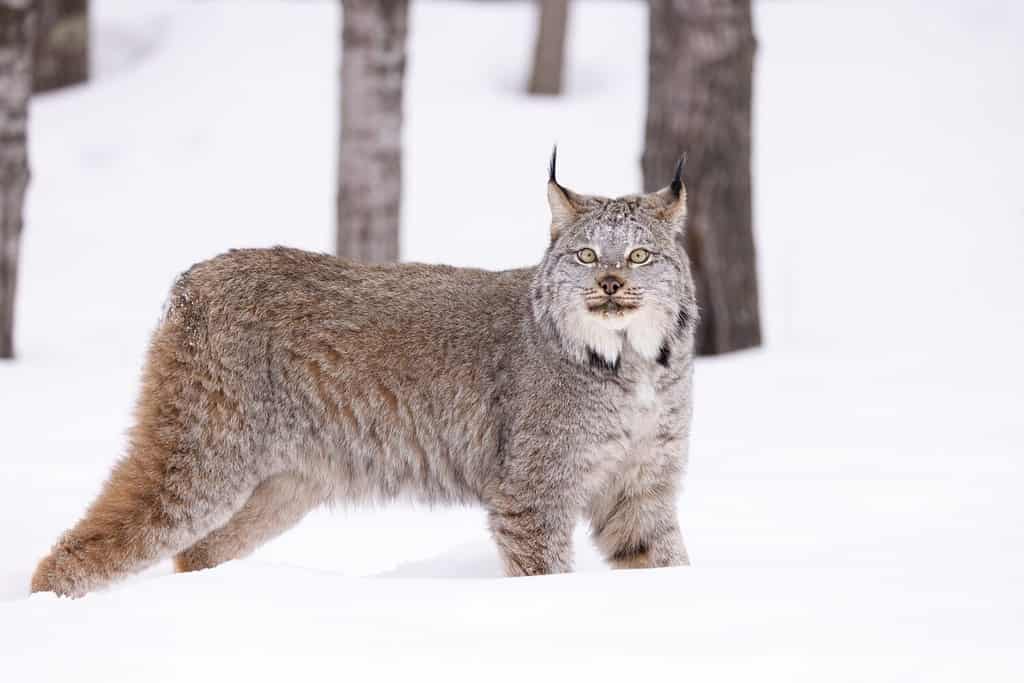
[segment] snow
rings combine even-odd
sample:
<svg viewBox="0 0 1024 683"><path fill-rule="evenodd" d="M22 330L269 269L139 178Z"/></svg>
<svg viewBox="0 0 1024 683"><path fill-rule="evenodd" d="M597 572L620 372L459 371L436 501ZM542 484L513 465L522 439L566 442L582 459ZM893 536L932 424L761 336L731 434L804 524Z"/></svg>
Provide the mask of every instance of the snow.
<svg viewBox="0 0 1024 683"><path fill-rule="evenodd" d="M757 5L755 196L766 340L764 349L699 362L692 460L680 513L694 568L609 573L579 528L576 575L504 580L478 509L321 510L249 558L198 574L172 575L169 563L76 602L26 593L33 565L90 500L124 443L145 344L176 272L229 247L283 244L326 251L332 247L339 17L335 2L93 2L97 76L89 84L34 99L30 133L32 177L24 236L16 362L0 364L0 663L6 680L148 680L370 676L387 679L640 678L651 674L692 680L1022 680L1024 605L1024 468L1023 274L1024 196L1019 189L1024 113L1024 6L1011 0L764 2ZM521 95L534 20L528 3L415 3L408 77L403 249L406 259L500 268L534 262L545 244L545 159L553 141L560 143L560 180L582 191L616 194L638 189L645 86L646 16L641 2L580 2L574 7L566 97L530 99Z"/></svg>

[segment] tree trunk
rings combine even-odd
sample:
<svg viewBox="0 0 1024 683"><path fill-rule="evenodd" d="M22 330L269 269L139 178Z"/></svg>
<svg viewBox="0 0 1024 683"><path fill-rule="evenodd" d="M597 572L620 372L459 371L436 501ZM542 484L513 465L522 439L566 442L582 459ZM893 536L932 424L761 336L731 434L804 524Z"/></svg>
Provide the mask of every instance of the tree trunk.
<svg viewBox="0 0 1024 683"><path fill-rule="evenodd" d="M19 245L23 221L23 204L29 177L27 158L27 128L28 106L32 88L32 52L35 23L35 8L32 0L0 0L0 358L13 358L14 312Z"/></svg>
<svg viewBox="0 0 1024 683"><path fill-rule="evenodd" d="M89 72L89 39L88 0L35 0L38 8L36 38L34 52L34 92L41 92L87 81Z"/></svg>
<svg viewBox="0 0 1024 683"><path fill-rule="evenodd" d="M645 148L642 161L645 190L652 191L664 185L681 153L687 153L689 212L687 247L692 263L702 318L697 335L698 353L713 354L757 346L761 341L754 241L752 231L751 168L751 118L753 63L756 46L752 28L751 0L650 0L649 90Z"/></svg>
<svg viewBox="0 0 1024 683"><path fill-rule="evenodd" d="M399 234L401 179L401 145L403 84L406 54L408 0L343 0L341 114L339 185L337 200L337 254L341 256L366 262L395 261L399 255Z"/></svg>
<svg viewBox="0 0 1024 683"><path fill-rule="evenodd" d="M530 94L558 95L561 91L568 16L568 0L537 0L539 5L537 37L531 76L528 89Z"/></svg>

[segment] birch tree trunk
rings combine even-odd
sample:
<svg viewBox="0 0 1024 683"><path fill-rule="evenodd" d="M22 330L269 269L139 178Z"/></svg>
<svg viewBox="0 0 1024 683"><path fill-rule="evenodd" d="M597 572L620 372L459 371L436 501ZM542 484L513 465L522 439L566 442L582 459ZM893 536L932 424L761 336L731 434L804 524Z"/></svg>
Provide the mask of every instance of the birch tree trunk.
<svg viewBox="0 0 1024 683"><path fill-rule="evenodd" d="M401 148L403 83L405 66L408 4L407 0L343 0L340 160L337 202L337 254L341 256L366 262L395 261L399 255L399 231L401 184Z"/></svg>
<svg viewBox="0 0 1024 683"><path fill-rule="evenodd" d="M24 199L29 177L27 158L27 128L28 106L32 88L32 56L34 32L35 8L32 0L0 0L0 358L12 358L14 354L14 310L20 235L22 230Z"/></svg>
<svg viewBox="0 0 1024 683"><path fill-rule="evenodd" d="M41 92L83 82L89 78L89 39L88 0L37 0L36 37L34 51L34 92Z"/></svg>
<svg viewBox="0 0 1024 683"><path fill-rule="evenodd" d="M537 0L539 5L537 35L534 57L528 90L530 94L539 94L556 95L561 92L568 17L568 8L569 0Z"/></svg>
<svg viewBox="0 0 1024 683"><path fill-rule="evenodd" d="M752 227L751 172L751 119L753 64L756 45L752 27L751 0L650 0L649 92L645 147L642 160L645 190L652 191L664 185L681 153L687 153L689 212L687 247L692 263L702 317L697 339L698 353L713 354L757 346L761 341L755 255Z"/></svg>

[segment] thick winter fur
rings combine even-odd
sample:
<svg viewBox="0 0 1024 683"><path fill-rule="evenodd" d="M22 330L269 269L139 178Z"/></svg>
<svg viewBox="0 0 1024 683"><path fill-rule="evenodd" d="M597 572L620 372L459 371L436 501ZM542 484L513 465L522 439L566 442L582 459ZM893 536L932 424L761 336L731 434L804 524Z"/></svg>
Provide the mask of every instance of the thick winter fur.
<svg viewBox="0 0 1024 683"><path fill-rule="evenodd" d="M691 408L692 342L696 316L693 287L680 237L685 216L685 191L677 183L656 194L610 199L575 194L559 185L551 173L552 239L543 261L535 268L497 272L417 264L359 265L327 256L283 248L233 251L190 268L174 285L165 317L152 338L129 448L83 519L61 537L32 578L32 590L78 596L172 555L179 570L202 569L247 554L327 501L389 501L402 496L432 504L484 505L508 575L530 575L571 570L571 533L581 515L590 522L596 544L615 567L659 567L687 563L675 504L686 457ZM649 263L632 266L627 255L640 246L652 253ZM598 283L612 274L623 286L610 298ZM598 260L587 266L576 256L583 247L594 250Z"/></svg>

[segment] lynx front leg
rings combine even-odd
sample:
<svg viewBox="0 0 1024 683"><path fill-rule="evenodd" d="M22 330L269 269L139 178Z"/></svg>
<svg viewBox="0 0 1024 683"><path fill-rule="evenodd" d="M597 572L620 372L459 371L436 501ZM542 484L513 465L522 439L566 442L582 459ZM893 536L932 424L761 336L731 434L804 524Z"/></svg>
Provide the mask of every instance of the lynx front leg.
<svg viewBox="0 0 1024 683"><path fill-rule="evenodd" d="M689 561L680 530L676 506L678 469L675 459L667 456L643 464L628 472L616 486L592 502L588 510L595 543L614 568L649 568L688 565Z"/></svg>
<svg viewBox="0 0 1024 683"><path fill-rule="evenodd" d="M489 524L502 556L507 576L522 576L569 572L572 568L572 533L575 519L566 511L554 508L509 507L499 510L492 509L489 515Z"/></svg>
<svg viewBox="0 0 1024 683"><path fill-rule="evenodd" d="M595 543L613 567L618 569L678 566L689 564L678 521L673 492L654 491L638 495L625 491L595 507L591 512L591 521Z"/></svg>

